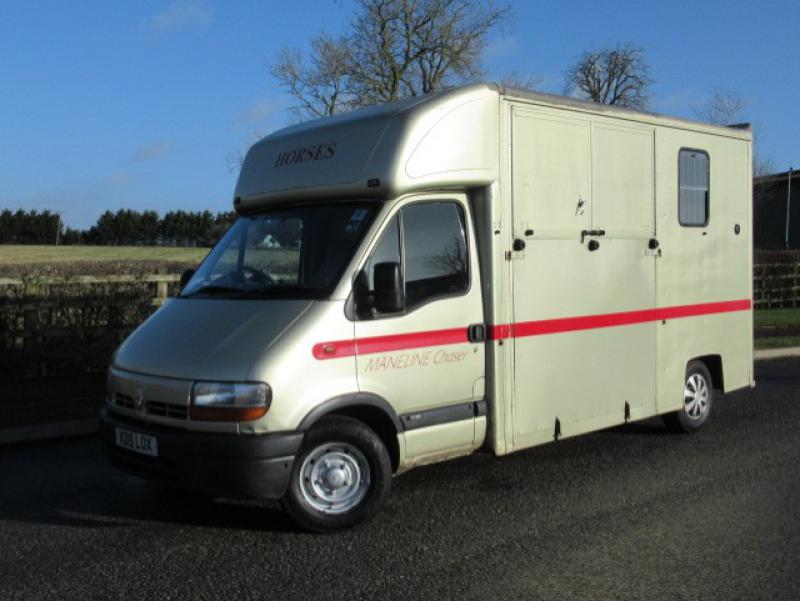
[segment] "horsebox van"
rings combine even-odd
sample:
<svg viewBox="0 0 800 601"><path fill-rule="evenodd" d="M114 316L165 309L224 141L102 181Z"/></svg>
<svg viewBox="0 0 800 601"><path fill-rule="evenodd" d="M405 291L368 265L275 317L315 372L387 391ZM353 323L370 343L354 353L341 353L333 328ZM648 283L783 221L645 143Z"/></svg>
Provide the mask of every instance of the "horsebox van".
<svg viewBox="0 0 800 601"><path fill-rule="evenodd" d="M119 347L108 372L108 399L100 417L104 446L115 464L134 473L213 495L280 500L286 511L305 528L320 531L353 526L376 512L386 499L393 476L413 467L483 450L498 455L660 414L671 429L692 432L708 421L718 393L753 385L752 294L751 132L748 127L722 127L480 83L295 125L269 135L248 150L233 197L238 219L194 272L184 274L180 295L167 301Z"/></svg>

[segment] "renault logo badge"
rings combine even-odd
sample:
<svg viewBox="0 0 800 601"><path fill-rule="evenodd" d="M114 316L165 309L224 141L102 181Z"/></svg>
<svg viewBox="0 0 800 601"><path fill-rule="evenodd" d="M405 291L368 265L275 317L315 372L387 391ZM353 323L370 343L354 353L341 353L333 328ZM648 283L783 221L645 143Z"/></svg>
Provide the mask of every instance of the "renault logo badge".
<svg viewBox="0 0 800 601"><path fill-rule="evenodd" d="M135 401L135 405L136 409L140 411L143 409L145 401L145 397L143 389L139 387Z"/></svg>

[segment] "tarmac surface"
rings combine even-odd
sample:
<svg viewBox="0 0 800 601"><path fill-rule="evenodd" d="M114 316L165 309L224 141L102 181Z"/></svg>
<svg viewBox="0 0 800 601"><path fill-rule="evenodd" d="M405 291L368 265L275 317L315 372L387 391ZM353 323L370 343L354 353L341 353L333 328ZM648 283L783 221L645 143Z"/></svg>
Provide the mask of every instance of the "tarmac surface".
<svg viewBox="0 0 800 601"><path fill-rule="evenodd" d="M692 436L668 434L656 419L564 441L499 458L483 454L415 470L395 479L390 499L382 514L359 530L324 537L298 532L274 504L215 501L170 492L112 469L103 457L95 436L0 448L0 599L118 599L127 601L160 599L331 599L563 599L567 600L668 599L800 599L800 358L757 362L757 387L718 398L712 419L702 432Z"/></svg>

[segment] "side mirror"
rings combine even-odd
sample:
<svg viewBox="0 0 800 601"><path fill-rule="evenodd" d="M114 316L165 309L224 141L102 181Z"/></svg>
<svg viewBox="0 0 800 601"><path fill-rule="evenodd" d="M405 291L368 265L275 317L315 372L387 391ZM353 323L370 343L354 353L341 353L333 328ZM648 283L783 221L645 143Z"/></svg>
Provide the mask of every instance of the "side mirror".
<svg viewBox="0 0 800 601"><path fill-rule="evenodd" d="M187 269L181 274L180 279L180 284L179 282L180 290L182 291L194 275L196 270L192 269Z"/></svg>
<svg viewBox="0 0 800 601"><path fill-rule="evenodd" d="M402 277L400 264L396 262L382 262L374 265L374 306L380 313L392 313L402 311L405 303Z"/></svg>

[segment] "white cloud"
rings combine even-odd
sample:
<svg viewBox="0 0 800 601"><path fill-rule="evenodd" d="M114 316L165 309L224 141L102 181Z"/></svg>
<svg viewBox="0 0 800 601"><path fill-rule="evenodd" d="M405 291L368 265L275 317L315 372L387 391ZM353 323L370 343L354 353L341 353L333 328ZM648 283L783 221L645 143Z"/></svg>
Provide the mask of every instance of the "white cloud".
<svg viewBox="0 0 800 601"><path fill-rule="evenodd" d="M281 111L284 107L284 102L264 97L257 100L242 111L237 118L237 124L241 126L259 122Z"/></svg>
<svg viewBox="0 0 800 601"><path fill-rule="evenodd" d="M131 161L138 162L148 161L162 158L167 155L172 147L172 141L168 140L162 140L138 148L131 157Z"/></svg>
<svg viewBox="0 0 800 601"><path fill-rule="evenodd" d="M206 4L204 0L174 0L168 4L166 9L154 15L148 19L148 24L149 28L157 33L165 33L172 30L180 29L186 27L204 25L210 21L212 15L212 11Z"/></svg>

